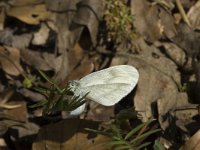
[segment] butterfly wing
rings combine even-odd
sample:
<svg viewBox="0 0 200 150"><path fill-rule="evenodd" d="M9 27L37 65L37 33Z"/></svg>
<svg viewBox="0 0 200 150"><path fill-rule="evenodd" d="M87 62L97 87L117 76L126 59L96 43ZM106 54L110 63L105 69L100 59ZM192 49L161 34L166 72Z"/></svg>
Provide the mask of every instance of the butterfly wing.
<svg viewBox="0 0 200 150"><path fill-rule="evenodd" d="M79 115L84 112L86 106L85 102L84 104L74 110L70 112L70 116L75 116Z"/></svg>
<svg viewBox="0 0 200 150"><path fill-rule="evenodd" d="M113 105L119 101L128 94L130 93L133 88L134 88L138 81L139 76L138 72L134 67L126 65L118 65L120 66L115 66L102 70L93 73L88 75L80 80L79 79L80 86L80 90L86 93L87 92L91 92L86 97L96 102L106 106L110 106Z"/></svg>

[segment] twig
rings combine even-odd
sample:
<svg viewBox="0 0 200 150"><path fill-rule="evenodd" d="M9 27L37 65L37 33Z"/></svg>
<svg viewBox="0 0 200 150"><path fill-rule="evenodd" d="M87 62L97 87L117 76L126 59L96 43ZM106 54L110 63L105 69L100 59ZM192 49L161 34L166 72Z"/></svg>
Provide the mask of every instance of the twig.
<svg viewBox="0 0 200 150"><path fill-rule="evenodd" d="M12 89L11 91L9 91L5 97L4 96L3 100L0 101L0 108L12 109L16 108L21 107L21 104L7 104L7 102L13 94L14 93Z"/></svg>
<svg viewBox="0 0 200 150"><path fill-rule="evenodd" d="M180 1L181 0L176 0L176 4L181 15L186 24L190 27L191 27L191 24L186 14Z"/></svg>

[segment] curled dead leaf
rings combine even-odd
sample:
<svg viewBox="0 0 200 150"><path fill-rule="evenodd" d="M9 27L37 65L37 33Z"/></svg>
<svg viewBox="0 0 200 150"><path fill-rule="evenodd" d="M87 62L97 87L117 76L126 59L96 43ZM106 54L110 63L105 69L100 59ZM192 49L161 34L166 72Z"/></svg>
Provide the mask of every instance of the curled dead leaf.
<svg viewBox="0 0 200 150"><path fill-rule="evenodd" d="M133 0L135 1L131 1L131 11L133 16L134 14L134 25L136 29L139 33L141 35L146 39L152 42L160 38L162 30L160 30L160 26L162 29L162 27L160 24L160 22L157 14L158 12L158 10L156 6L155 5L151 5L148 1L144 0Z"/></svg>
<svg viewBox="0 0 200 150"><path fill-rule="evenodd" d="M2 68L6 73L10 75L17 76L21 74L22 72L23 74L23 70L20 63L20 51L17 49L12 47L8 47L4 48L5 47L0 47L0 63Z"/></svg>
<svg viewBox="0 0 200 150"><path fill-rule="evenodd" d="M34 5L41 3L43 0L25 0L27 1L21 0L13 0L15 1L11 4L14 6L21 6Z"/></svg>
<svg viewBox="0 0 200 150"><path fill-rule="evenodd" d="M189 20L191 24L194 29L199 29L200 31L200 10L199 12L200 8L200 1L197 1L195 5L191 7L187 14Z"/></svg>
<svg viewBox="0 0 200 150"><path fill-rule="evenodd" d="M36 25L40 23L40 22L45 20L48 19L49 15L49 12L48 12L45 4L40 4L36 5L27 5L19 7L13 7L7 11L7 14L10 16L15 17L24 22L28 24L31 24Z"/></svg>
<svg viewBox="0 0 200 150"><path fill-rule="evenodd" d="M44 127L40 130L37 138L32 147L33 150L44 149L45 149L46 146L50 150L60 149L61 144L62 148L71 150L75 149L84 150L108 150L104 145L104 144L108 139L107 137L99 135L95 137L90 133L87 132L83 129L88 128L93 129L97 129L98 125L98 122L76 119L68 119L60 122L48 125Z"/></svg>
<svg viewBox="0 0 200 150"><path fill-rule="evenodd" d="M177 69L177 65L169 59L154 46L153 45L149 46L141 39L138 43L140 50L140 54L136 55L124 54L125 55L120 54L120 55L113 58L112 63L113 65L117 65L126 63L132 65L138 69L140 75L138 84L137 85L136 91L134 99L134 105L135 109L141 117L142 121L146 121L153 117L154 117L154 112L159 111L159 121L163 129L166 129L169 124L164 122L163 118L168 112L176 107L179 102L179 98L181 93L179 91L179 86L176 85L181 85L180 73ZM159 100L159 106L155 109L152 105ZM188 97L184 97L187 102Z"/></svg>
<svg viewBox="0 0 200 150"><path fill-rule="evenodd" d="M183 146L180 146L182 147L178 150L199 150L200 148L200 130L198 130Z"/></svg>
<svg viewBox="0 0 200 150"><path fill-rule="evenodd" d="M46 42L49 36L49 32L50 30L47 26L46 24L42 23L40 29L36 34L35 32L33 39L32 44L37 45L44 45Z"/></svg>

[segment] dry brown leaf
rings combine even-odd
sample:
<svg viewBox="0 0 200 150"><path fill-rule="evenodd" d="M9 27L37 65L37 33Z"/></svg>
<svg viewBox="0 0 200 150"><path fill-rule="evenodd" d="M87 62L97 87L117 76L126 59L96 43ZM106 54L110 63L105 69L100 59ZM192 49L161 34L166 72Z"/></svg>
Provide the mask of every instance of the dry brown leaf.
<svg viewBox="0 0 200 150"><path fill-rule="evenodd" d="M87 75L93 71L94 70L94 66L92 62L90 61L84 61L86 62L82 62L82 64L75 69L70 72L69 76L67 76L67 78L63 81L67 81L65 83L70 80L76 80L81 78Z"/></svg>
<svg viewBox="0 0 200 150"><path fill-rule="evenodd" d="M196 132L183 146L180 146L182 147L178 150L199 150L200 148L200 130Z"/></svg>
<svg viewBox="0 0 200 150"><path fill-rule="evenodd" d="M20 107L22 106L19 104L17 104L13 103L15 104L9 103L0 103L0 108L10 109L14 109Z"/></svg>
<svg viewBox="0 0 200 150"><path fill-rule="evenodd" d="M186 55L183 49L182 49L175 44L174 43L166 42L160 42L158 41L153 44L157 47L159 47L163 46L165 48L165 52L168 56L169 57L178 65L180 66L184 66L186 62Z"/></svg>
<svg viewBox="0 0 200 150"><path fill-rule="evenodd" d="M33 51L29 49L21 49L21 57L23 61L27 63L27 64L32 66L36 68L36 69L40 69L45 71L50 70L54 69L50 67L47 62L43 59L42 54L43 56L43 53L35 51ZM54 59L51 61L53 62L56 60ZM47 53L50 55L53 55L51 54Z"/></svg>
<svg viewBox="0 0 200 150"><path fill-rule="evenodd" d="M200 31L200 1L197 1L195 5L191 7L187 14L189 20L191 24L194 29L199 29Z"/></svg>
<svg viewBox="0 0 200 150"><path fill-rule="evenodd" d="M194 98L193 100L197 103L199 103L200 98L199 100L200 94L199 96L200 82L200 65L199 58L200 40L200 35L198 31L194 30L186 25L186 24L181 23L177 25L177 29L178 33L175 37L174 36L171 40L186 52L188 61L185 68L185 66L184 65L184 69L186 68L187 70L194 71L196 76L197 82L196 86L194 89ZM190 65L191 64L193 65Z"/></svg>
<svg viewBox="0 0 200 150"><path fill-rule="evenodd" d="M57 1L46 1L47 3L47 7L51 12L50 21L48 21L48 25L55 31L58 33L57 40L57 45L58 53L61 54L61 69L57 72L56 76L56 80L59 82L64 80L71 70L70 70L69 66L71 56L69 55L68 54L66 50L71 51L74 47L79 38L82 31L84 27L80 25L73 26L74 28L75 29L70 29L70 26L74 17L76 13L76 9L77 1L65 0L59 0ZM66 12L64 13L58 13L60 12Z"/></svg>
<svg viewBox="0 0 200 150"><path fill-rule="evenodd" d="M167 10L171 8L164 7L163 9L162 5L156 4L158 5L149 2L146 0L132 0L131 3L131 8L132 14L134 17L134 26L136 27L136 31L138 31L140 35L141 35L147 40L151 42L153 42L157 40L164 34L169 38L173 37L176 33L175 24L174 26L175 21L170 12L171 11Z"/></svg>
<svg viewBox="0 0 200 150"><path fill-rule="evenodd" d="M77 150L109 150L105 148L103 144L108 140L108 138L100 135L94 138L91 133L91 135L84 131L84 127L85 128L97 129L98 125L98 122L76 119L68 119L60 122L48 125L44 127L40 130L37 138L32 147L33 150L44 150L47 146L49 150L61 149L59 148L62 147L62 149L67 149L72 150L76 149Z"/></svg>
<svg viewBox="0 0 200 150"><path fill-rule="evenodd" d="M1 136L7 132L8 128L12 127L13 126L23 126L23 123L18 122L13 120L3 119L1 119L0 122L0 136Z"/></svg>
<svg viewBox="0 0 200 150"><path fill-rule="evenodd" d="M11 5L16 6L24 6L27 5L25 6L30 5L35 5L40 3L44 1L42 0L14 0L14 3Z"/></svg>
<svg viewBox="0 0 200 150"><path fill-rule="evenodd" d="M66 57L65 58L62 54L61 57L61 63L59 71L57 68L57 72L60 71L61 71L57 77L57 80L62 82L61 83L62 85L62 83L66 84L68 80L77 79L80 77L82 77L82 73L86 72L86 74L91 72L92 71L88 72L92 66L90 61L87 62L83 61L87 59L88 58L84 58L84 52L83 50L78 43L74 46L74 48L69 51L67 55L66 53L64 54L68 56ZM82 65L77 68L74 68L79 64ZM61 80L58 79L61 77L58 76L63 76L61 78ZM63 66L63 65L65 65L64 69ZM86 70L86 71L84 70L85 68ZM69 72L68 74L66 73ZM82 64L81 62L82 60ZM62 64L63 63L65 64Z"/></svg>
<svg viewBox="0 0 200 150"><path fill-rule="evenodd" d="M97 37L99 21L102 19L104 10L103 5L103 1L95 0L88 0L86 1L82 0L78 5L76 16L74 17L73 22L83 25L87 27L90 33L91 38L93 46L94 45L96 45L96 37Z"/></svg>
<svg viewBox="0 0 200 150"><path fill-rule="evenodd" d="M81 0L69 1L71 0L59 0L53 1L49 0L45 0L45 2L49 10L53 12L66 12L70 10L72 11L73 9L75 12L77 5L76 7L77 3ZM73 14L73 12L68 12L69 14ZM68 17L72 17L74 16L70 16Z"/></svg>
<svg viewBox="0 0 200 150"><path fill-rule="evenodd" d="M47 1L47 6L48 10L52 11L51 13L50 20L52 20L48 22L50 26L54 30L58 33L58 47L59 53L62 53L67 50L65 49L71 50L75 45L79 38L82 31L84 27L81 25L74 25L73 28L70 28L71 25L74 17L76 14L77 9L76 6L78 1L64 0L59 0L57 1ZM64 13L58 13L60 12L66 12Z"/></svg>
<svg viewBox="0 0 200 150"><path fill-rule="evenodd" d="M170 39L174 42L172 43L175 43L176 44L185 51L188 57L192 57L199 52L200 46L200 40L199 36L200 36L198 32L194 30L185 24L183 23L179 23L177 26L177 35Z"/></svg>
<svg viewBox="0 0 200 150"><path fill-rule="evenodd" d="M32 38L32 34L31 33L27 33L19 35L14 35L14 31L10 29L7 28L1 31L0 32L0 42L5 45L11 46L19 49L23 49L29 46L30 42Z"/></svg>
<svg viewBox="0 0 200 150"><path fill-rule="evenodd" d="M47 20L47 19L49 16L49 12L48 12L45 4L40 4L36 5L28 5L20 7L13 7L7 11L7 14L10 16L17 18L22 21L28 24L31 24L36 25L40 23L42 21Z"/></svg>
<svg viewBox="0 0 200 150"><path fill-rule="evenodd" d="M7 90L9 91L5 91L1 94L0 99L0 108L11 109L17 108L22 106L19 104L9 104L8 100L10 99L14 92L13 90Z"/></svg>
<svg viewBox="0 0 200 150"><path fill-rule="evenodd" d="M70 80L76 80L81 78L91 73L94 69L94 67L93 60L92 60L88 57L86 56L84 57L83 49L81 48L79 44L76 44L75 48L71 51L70 50L69 55L70 63L69 61L70 70L72 70L65 80L64 81L65 83ZM76 64L81 64L78 67L74 68L71 67L75 67Z"/></svg>
<svg viewBox="0 0 200 150"><path fill-rule="evenodd" d="M39 93L26 88L19 88L21 89L17 89L17 92L22 94L23 96L28 98L32 101L34 102L38 102L45 99L45 96Z"/></svg>
<svg viewBox="0 0 200 150"><path fill-rule="evenodd" d="M39 126L37 124L29 122L25 123L22 124L22 122L20 125L12 126L9 130L10 137L11 135L12 137L12 141L17 143L17 141L18 143L21 139L24 143L27 142L27 138L25 138L29 136L33 136L37 134L39 130Z"/></svg>
<svg viewBox="0 0 200 150"><path fill-rule="evenodd" d="M79 43L76 43L73 49L71 49L68 53L69 64L68 62L69 66L69 71L73 69L74 69L74 67L78 65L80 62L80 61L84 59L84 50L80 45Z"/></svg>
<svg viewBox="0 0 200 150"><path fill-rule="evenodd" d="M138 46L137 46L140 50L140 55L138 55L138 58L140 58L146 63L151 65L157 69L162 73L165 74L173 79L176 83L180 83L180 72L177 71L177 65L172 61L171 60L168 56L162 53L159 49L154 46L156 45L149 45L144 41L145 40L141 38L136 41L135 41ZM181 55L180 53L179 55Z"/></svg>
<svg viewBox="0 0 200 150"><path fill-rule="evenodd" d="M34 34L32 42L32 44L37 45L44 45L46 42L49 36L49 32L50 30L48 26L46 24L42 23L39 31L35 33Z"/></svg>
<svg viewBox="0 0 200 150"><path fill-rule="evenodd" d="M175 114L175 115L179 122L179 124L183 126L183 125L185 126L191 124L189 123L193 123L193 127L195 127L194 121L193 118L194 117L199 115L198 108L197 106L195 110L195 107L191 107L194 105L191 104L187 105L189 104L184 105L186 106L178 107L178 110L176 107Z"/></svg>
<svg viewBox="0 0 200 150"><path fill-rule="evenodd" d="M200 122L198 121L199 120L194 118L199 118L199 105L197 104L190 104L187 99L188 95L186 93L182 93L180 94L179 95L179 100L175 109L173 110L172 110L176 119L176 126L177 126L183 131L185 131L180 135L182 135L182 139L187 140L188 140L188 133L193 133L199 130Z"/></svg>
<svg viewBox="0 0 200 150"><path fill-rule="evenodd" d="M54 70L56 74L61 68L61 64L62 62L61 58L62 60L61 56L57 56L57 57L53 54L47 53L49 52L44 52L43 54L42 52L42 56L43 58L45 63L49 65L48 66Z"/></svg>
<svg viewBox="0 0 200 150"><path fill-rule="evenodd" d="M133 56L132 60L128 61L128 65L132 65L138 69L140 75L136 90L136 94L134 98L134 106L136 111L138 111L139 115L141 115L142 120L145 121L153 117L153 111L151 107L153 103L157 101L158 99L162 99L162 102L163 106L160 106L162 111L161 114L163 115L173 108L176 104L177 99L176 98L178 90L177 89L176 85L169 76L168 76L150 64L146 63L144 60L136 58L135 60ZM125 61L126 58L119 58L115 57L113 60L112 64L116 64L117 59L121 59L121 62ZM166 95L169 94L170 92L170 95Z"/></svg>
<svg viewBox="0 0 200 150"><path fill-rule="evenodd" d="M101 105L91 101L90 104L90 108L88 112L87 113L86 119L88 120L101 121L105 121L103 122L110 121L111 118L114 118L115 114L114 113L114 106L109 106L111 107Z"/></svg>
<svg viewBox="0 0 200 150"><path fill-rule="evenodd" d="M96 43L96 38L98 30L99 21L102 19L103 13L103 3L102 1L94 0L88 0L86 1L82 0L78 1L62 0L59 0L55 1L47 1L47 5L48 9L52 11L51 20L53 20L53 22L49 22L51 27L55 30L59 32L62 36L67 36L65 40L65 47L66 45L68 49L74 46L79 38L84 26L87 27L90 34L91 39L94 46ZM54 12L67 12L62 14L57 14Z"/></svg>
<svg viewBox="0 0 200 150"><path fill-rule="evenodd" d="M0 138L0 148L3 147L7 147L7 145L4 139L2 138Z"/></svg>
<svg viewBox="0 0 200 150"><path fill-rule="evenodd" d="M146 121L154 116L153 113L158 110L152 109L152 105L159 100L161 104L158 106L159 114L159 119L162 129L166 129L167 125L163 121L162 117L171 110L176 107L177 103L179 103L179 90L177 85L181 85L180 78L180 74L177 70L177 66L169 59L163 54L155 47L153 45L149 46L142 40L138 41L138 46L141 50L138 56L125 55L120 57L116 57L112 60L112 64L117 65L126 63L132 65L138 69L140 75L138 84L136 89L136 93L134 99L134 106L136 110L141 116L143 121Z"/></svg>
<svg viewBox="0 0 200 150"><path fill-rule="evenodd" d="M5 15L5 11L4 8L0 8L0 30L3 30L4 28Z"/></svg>
<svg viewBox="0 0 200 150"><path fill-rule="evenodd" d="M169 39L175 36L176 35L175 20L172 16L172 14L168 11L167 11L161 7L157 7L159 8L159 17L161 21L161 25L163 28L163 32Z"/></svg>
<svg viewBox="0 0 200 150"><path fill-rule="evenodd" d="M149 119L153 117L153 112L157 110L152 110L152 104L157 101L160 100L161 102L158 109L160 110L160 114L159 114L161 117L165 115L168 111L172 109L176 106L177 100L178 90L176 85L170 76L168 76L150 65L146 64L144 65L143 63L142 67L138 68L139 69L140 77L138 85L136 94L134 100L134 105L136 109L142 117L143 121L147 121ZM160 120L161 122L161 126L162 124L162 120Z"/></svg>
<svg viewBox="0 0 200 150"><path fill-rule="evenodd" d="M145 37L145 39L150 40L148 41L153 41L158 40L161 34L160 27L159 29L160 25L159 19L157 15L158 11L156 6L155 5L151 6L150 3L145 0L132 0L131 3L131 8L132 14L134 17L134 25L136 28L136 29L140 34L141 35Z"/></svg>
<svg viewBox="0 0 200 150"><path fill-rule="evenodd" d="M52 14L51 15L50 21L48 21L48 25L55 31L58 33L57 41L58 51L62 56L62 59L61 68L57 74L55 78L59 81L63 81L70 72L71 62L74 60L69 60L72 58L70 54L66 52L66 50L71 51L77 43L80 38L82 32L85 27L87 27L90 33L91 40L92 40L94 45L95 45L96 39L96 35L99 22L102 16L103 11L101 11L103 7L102 5L102 1L95 0L89 1L80 0L82 1L60 0L56 0L58 1L46 1L48 10L50 10ZM73 69L76 64L74 65L73 63ZM64 13L59 13L59 12L63 12Z"/></svg>
<svg viewBox="0 0 200 150"><path fill-rule="evenodd" d="M21 106L16 108L10 109L5 111L5 113L9 118L10 119L21 122L26 122L27 120L28 115L27 112L27 106L25 102L21 101L22 102L13 102L11 103L10 101L10 104L15 104L15 105L17 104Z"/></svg>
<svg viewBox="0 0 200 150"><path fill-rule="evenodd" d="M2 68L7 74L11 75L16 76L20 75L23 71L23 70L20 63L20 51L17 49L12 47L8 47L4 48L5 47L0 47L0 63Z"/></svg>

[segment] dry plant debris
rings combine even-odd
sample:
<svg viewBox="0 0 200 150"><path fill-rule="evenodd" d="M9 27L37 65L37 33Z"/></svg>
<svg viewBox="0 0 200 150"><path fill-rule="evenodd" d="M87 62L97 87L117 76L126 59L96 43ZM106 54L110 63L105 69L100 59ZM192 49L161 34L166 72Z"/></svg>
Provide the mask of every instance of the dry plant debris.
<svg viewBox="0 0 200 150"><path fill-rule="evenodd" d="M151 143L146 149L158 148L187 150L194 149L200 149L199 141L200 113L200 9L200 0L91 0L19 0L0 1L0 101L0 148L21 150L26 149L40 150L49 149L89 149L102 150L117 149L117 147L105 147L104 144L112 138L100 134L92 135L84 130L84 128L98 129L98 127L107 129L113 120L120 124L120 130L124 136L138 125L151 119L156 120L151 127L144 127L150 131L159 128L163 131L150 139L146 138L137 143L138 147L147 142ZM86 111L80 115L80 119L70 118L67 113L63 111L47 116L42 116L42 108L30 108L30 106L45 99L47 96L34 89L38 87L48 88L52 86L37 72L41 70L61 87L66 87L68 81L78 79L92 72L114 65L121 65L123 64L132 65L138 69L140 76L137 88L130 94L115 106L105 107L92 102L88 102ZM117 116L129 108L137 114L134 119L126 118L129 114L123 115L124 120L116 121ZM136 136L132 135L131 138L137 138L145 131L140 131Z"/></svg>

